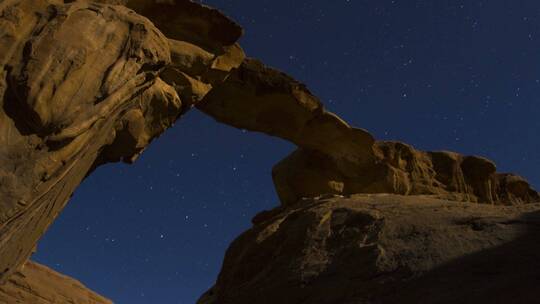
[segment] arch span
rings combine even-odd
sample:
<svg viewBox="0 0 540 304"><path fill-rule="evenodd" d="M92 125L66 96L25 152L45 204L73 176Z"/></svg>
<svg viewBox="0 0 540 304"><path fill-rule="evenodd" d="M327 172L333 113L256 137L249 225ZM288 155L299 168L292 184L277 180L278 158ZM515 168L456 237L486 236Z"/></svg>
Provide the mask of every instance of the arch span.
<svg viewBox="0 0 540 304"><path fill-rule="evenodd" d="M282 73L246 56L237 42L243 31L238 25L216 10L189 1L115 0L106 1L10 0L0 3L0 65L0 101L0 196L0 281L5 281L29 258L36 243L63 208L78 184L100 164L118 161L133 162L152 140L174 124L182 114L194 107L226 124L279 137L297 144L299 149L274 167L273 176L278 194L285 205L295 204L300 198L331 194L376 193L429 194L461 200L497 204L535 202L540 197L526 181L515 175L497 173L494 163L481 157L465 156L449 152L422 152L402 143L376 141L367 131L350 126L336 115L325 110L320 101L302 84Z"/></svg>

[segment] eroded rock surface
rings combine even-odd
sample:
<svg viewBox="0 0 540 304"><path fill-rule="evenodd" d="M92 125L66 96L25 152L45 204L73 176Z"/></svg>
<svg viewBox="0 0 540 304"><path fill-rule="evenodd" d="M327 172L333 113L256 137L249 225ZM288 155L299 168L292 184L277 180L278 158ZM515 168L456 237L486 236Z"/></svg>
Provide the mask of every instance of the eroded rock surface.
<svg viewBox="0 0 540 304"><path fill-rule="evenodd" d="M181 40L168 38L148 19L123 6L102 2L40 0L7 0L0 3L0 151L0 282L4 281L28 259L35 244L65 205L72 193L86 175L101 164L114 161L132 162L152 140L173 124L176 119L209 91L214 82L221 82L231 69L240 65L245 56L235 40L239 35L236 25L223 16L219 17L216 11L188 2L190 19L182 19L180 33L172 36ZM134 1L133 6L146 12L154 10L154 1L140 7L144 1ZM219 39L222 30L225 36Z"/></svg>
<svg viewBox="0 0 540 304"><path fill-rule="evenodd" d="M0 286L0 303L5 304L13 304L17 303L30 304L51 304L55 303L94 304L112 304L112 301L101 296L90 290L79 282L67 276L58 273L47 267L34 262L28 261L21 270L12 275L6 284Z"/></svg>
<svg viewBox="0 0 540 304"><path fill-rule="evenodd" d="M537 241L540 236L540 204L513 206L493 206L440 200L427 196L382 195L356 195L349 198L333 197L305 200L298 204L262 213L254 218L254 226L234 241L227 252L222 270L215 286L199 300L199 304L281 303L285 304L314 303L321 304L406 303L534 303L538 300L536 288L540 271L540 246Z"/></svg>
<svg viewBox="0 0 540 304"><path fill-rule="evenodd" d="M246 59L239 68L233 70L231 74L224 82L217 85L196 107L221 122L235 127L264 133L282 138L302 147L313 149L332 157L343 172L353 171L353 168L373 162L372 146L375 140L367 131L352 127L342 120L336 115L327 111L319 100L301 83L281 72L268 67L255 59Z"/></svg>
<svg viewBox="0 0 540 304"><path fill-rule="evenodd" d="M513 174L496 172L496 165L488 159L475 156L465 156L457 153L444 151L436 152L425 152L416 150L412 146L398 142L389 142L377 141L372 145L374 161L366 165L355 167L354 175L341 170L334 157L317 150L306 148L299 149L273 167L273 181L283 204L294 204L304 197L315 197L322 194L333 194L346 195L360 193L391 193L407 195L433 194L443 198L460 201L504 205L523 204L540 202L540 195L521 177Z"/></svg>
<svg viewBox="0 0 540 304"><path fill-rule="evenodd" d="M348 303L364 303L366 287L389 286L406 296L405 285L414 291L415 285L385 284L411 278L420 273L437 273L442 264L475 252L514 242L522 229L529 228L530 222L521 220L525 212L535 209L540 197L525 180L515 175L498 173L494 164L487 159L448 152L421 152L403 143L377 141L365 130L354 128L326 109L305 86L287 75L246 56L237 42L243 31L238 25L216 10L188 0L106 0L84 1L36 0L6 0L0 2L0 241L0 282L18 282L19 270L31 254L36 243L63 208L81 180L101 164L118 161L133 162L152 140L170 127L182 114L195 107L219 121L236 127L264 133L293 142L299 148L273 168L273 179L283 207L257 217L255 227L234 243L227 256L224 269L216 286L200 303ZM327 194L349 195L357 193L429 194L455 202L451 203L416 197L381 196L315 201L302 199ZM476 215L481 222L455 224L453 220L463 220ZM517 206L511 207L476 206L469 202ZM391 300L391 294L372 293L376 296ZM416 224L413 214L420 214Z"/></svg>
<svg viewBox="0 0 540 304"><path fill-rule="evenodd" d="M540 195L522 178L515 175L497 173L495 163L481 157L465 156L451 152L423 152L403 143L377 141L365 130L352 127L335 115L325 109L320 101L302 84L283 73L268 67L254 59L247 59L225 80L214 87L196 107L220 122L240 128L264 133L282 138L294 143L300 148L273 168L273 180L281 202L287 205L297 203L302 197L314 197L324 194L390 193L409 195L432 194L455 200L495 204L520 204L540 201Z"/></svg>
<svg viewBox="0 0 540 304"><path fill-rule="evenodd" d="M2 206L0 213L0 278L4 279L16 271L29 256L37 241L64 206L74 190L99 159L110 157L109 153L101 154L103 147L118 145L117 139L123 141L114 157L132 159L152 138L161 132L175 120L182 107L181 102L174 90L159 79L158 72L163 64L170 62L169 42L150 22L125 8L81 2L67 4L37 0L33 1L8 1L2 3L0 47L1 81L4 85L0 96L2 103L0 114L1 131L0 170Z"/></svg>

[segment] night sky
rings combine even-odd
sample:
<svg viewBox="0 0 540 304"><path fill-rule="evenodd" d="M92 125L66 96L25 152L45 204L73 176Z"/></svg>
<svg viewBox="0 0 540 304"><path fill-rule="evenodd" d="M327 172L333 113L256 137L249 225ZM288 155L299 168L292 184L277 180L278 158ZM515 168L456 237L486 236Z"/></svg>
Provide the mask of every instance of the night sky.
<svg viewBox="0 0 540 304"><path fill-rule="evenodd" d="M259 58L269 65L281 69L306 84L330 109L355 126L367 129L377 138L404 141L424 150L452 150L467 154L483 155L497 162L500 171L510 171L526 177L536 188L540 188L540 144L537 133L540 129L540 3L536 0L442 1L382 0L314 0L306 1L284 0L213 0L204 3L220 8L244 27L246 32L241 42L248 55ZM34 259L80 280L91 288L121 304L156 303L177 303L192 304L215 280L228 244L249 226L253 214L278 205L270 174L272 166L295 148L291 144L261 134L245 132L220 124L194 110L182 118L174 127L154 142L134 165L112 164L100 168L82 184L67 207L40 243Z"/></svg>

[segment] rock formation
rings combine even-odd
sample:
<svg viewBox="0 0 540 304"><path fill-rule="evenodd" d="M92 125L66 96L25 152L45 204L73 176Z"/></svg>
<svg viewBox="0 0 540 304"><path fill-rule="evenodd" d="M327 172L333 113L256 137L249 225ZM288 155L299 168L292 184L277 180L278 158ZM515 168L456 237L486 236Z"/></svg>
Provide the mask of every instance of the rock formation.
<svg viewBox="0 0 540 304"><path fill-rule="evenodd" d="M452 152L443 151L435 152L423 152L403 143L377 141L373 146L375 161L365 166L358 166L352 175L339 169L334 158L316 150L300 148L273 168L273 179L282 202L289 205L304 197L311 197L326 193L345 195L359 193L391 193L407 195L417 195L432 194L448 199L480 203L507 205L530 203L539 201L540 197L523 178L513 174L496 172L496 164L484 158L473 156L465 156Z"/></svg>
<svg viewBox="0 0 540 304"><path fill-rule="evenodd" d="M114 161L132 162L154 137L159 135L208 91L213 82L221 81L229 70L239 65L244 57L242 50L234 43L241 32L235 24L213 10L189 2L196 12L190 12L193 27L185 26L171 35L184 41L167 38L147 19L125 7L93 2L42 0L8 0L0 3L0 98L2 105L0 112L0 226L0 282L4 281L15 272L30 256L35 244L65 205L74 190L85 176L102 163ZM142 2L135 1L136 8L154 10L154 5L138 7ZM221 40L214 37L222 32L224 36ZM203 18L206 22L201 24L197 18Z"/></svg>
<svg viewBox="0 0 540 304"><path fill-rule="evenodd" d="M0 286L0 303L11 304L17 303L36 304L71 303L82 304L112 304L111 301L89 290L79 282L68 277L60 274L42 265L28 261L20 271L11 276L5 285Z"/></svg>
<svg viewBox="0 0 540 304"><path fill-rule="evenodd" d="M37 0L5 0L0 3L0 242L0 284L14 279L30 256L36 243L63 208L79 183L99 165L115 161L133 162L151 141L171 126L184 113L194 107L226 124L279 137L294 143L299 148L273 168L273 179L283 207L258 217L256 226L231 247L222 275L208 301L219 304L211 298L240 304L265 283L265 292L278 292L282 282L253 279L251 271L237 263L259 263L257 250L269 250L259 246L258 228L273 239L291 233L291 251L284 251L284 260L294 259L291 271L301 271L300 279L290 274L294 284L318 281L328 271L330 256L357 253L353 247L350 252L344 239L331 240L325 233L333 233L320 218L321 213L308 198L330 194L387 193L409 195L432 195L431 204L443 209L448 207L433 197L454 201L464 215L484 208L509 219L540 201L540 196L525 180L515 175L498 173L494 164L484 158L448 152L422 152L402 143L376 141L367 131L350 126L336 115L325 110L320 101L302 84L284 74L246 56L237 42L242 33L241 27L216 10L187 0L107 0L85 1ZM371 213L361 208L367 202L358 198L356 210L350 201L336 201L325 207L329 217L345 207L362 219ZM346 268L362 263L374 268L372 274L382 273L384 269L362 255L334 266L338 276L354 274ZM454 245L465 244L470 249L442 256L432 266L484 247L470 243L466 235L461 234L448 241ZM393 206L406 213L417 209L428 214L424 200L418 199L418 207L408 207L406 199L396 199ZM511 207L470 206L456 203L460 201L517 206ZM494 245L509 239L495 232L487 238ZM279 215L291 226L268 224ZM245 282L251 291L239 287L234 295L227 288ZM297 256L294 250L315 250L312 256ZM370 227L375 234L385 233L390 226ZM384 209L383 213L398 226L403 224ZM291 289L294 299L302 299L302 293ZM412 234L411 246L423 240ZM319 248L327 241L338 247ZM402 250L389 257L398 261ZM421 264L431 257L417 256ZM346 220L340 229L347 230L350 223ZM388 242L399 242L398 238L386 238ZM353 222L352 231L362 232ZM418 273L410 262L410 271ZM425 223L425 230L435 229ZM433 237L443 232L434 230ZM449 221L447 229L455 229Z"/></svg>
<svg viewBox="0 0 540 304"><path fill-rule="evenodd" d="M215 286L199 300L199 304L233 304L255 303L262 304L279 303L285 304L308 303L326 304L399 303L538 303L537 287L540 268L538 236L540 238L540 203L508 207L483 205L440 200L425 196L378 195L356 195L346 198L338 196L304 200L297 204L262 213L254 218L254 226L234 241L227 252L222 270Z"/></svg>
<svg viewBox="0 0 540 304"><path fill-rule="evenodd" d="M423 152L403 143L375 141L367 131L351 127L334 114L326 111L320 101L302 84L282 73L267 67L252 59L246 59L239 68L233 70L225 81L216 85L196 107L221 122L240 128L261 132L288 140L296 144L300 148L273 168L273 179L282 204L293 204L304 197L313 197L323 194L390 193L409 195L422 194L434 194L455 200L495 204L519 204L540 201L540 197L525 180L516 175L496 173L495 164L484 158L472 156L464 156L451 152Z"/></svg>

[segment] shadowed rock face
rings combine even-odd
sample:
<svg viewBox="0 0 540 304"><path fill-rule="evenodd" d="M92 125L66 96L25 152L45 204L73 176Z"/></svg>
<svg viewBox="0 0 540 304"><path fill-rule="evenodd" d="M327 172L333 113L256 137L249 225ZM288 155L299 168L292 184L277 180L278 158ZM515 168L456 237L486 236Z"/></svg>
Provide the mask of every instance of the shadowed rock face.
<svg viewBox="0 0 540 304"><path fill-rule="evenodd" d="M238 25L214 9L186 0L109 0L87 1L33 0L4 0L0 5L0 284L12 278L32 253L36 243L63 208L79 183L99 165L115 161L133 162L151 141L171 126L184 113L194 107L226 124L279 137L294 143L299 148L273 168L273 179L284 208L257 217L255 229L233 245L213 294L201 303L218 303L214 299L238 303L254 299L251 294L261 288L268 293L267 299L278 299L280 287L299 301L282 303L304 303L305 293L294 288L321 281L317 288L333 283L318 280L321 275L352 276L378 275L387 269L374 262L373 257L392 265L400 263L400 254L408 254L405 247L399 247L391 260L368 244L379 242L374 234L386 231L375 211L355 210L349 201L311 210L314 202L302 199L328 194L387 193L410 195L428 194L450 200L519 206L497 211L507 218L524 210L522 204L540 202L540 197L525 180L515 175L497 173L494 163L483 158L448 152L422 152L402 143L376 141L367 131L352 127L331 112L300 82L247 56L236 42L243 32ZM276 252L292 263L291 274L284 270L285 281L259 263L265 263L260 257L279 259ZM372 249L359 249L346 242L357 241L356 236L335 239L326 235L348 230L349 223L353 232L364 233L363 244ZM267 238L288 244L281 252L273 250L275 243L265 243ZM456 236L453 244L464 242L480 251L484 243L473 245L465 236L462 241ZM509 240L502 230L487 239L497 244L496 237ZM282 213L282 220L265 227L276 213ZM343 263L328 266L333 256L343 257ZM253 269L269 274L269 281L257 276ZM357 274L352 269L359 265L370 269ZM431 256L418 256L422 263L431 263ZM339 226L329 228L327 215ZM396 219L395 226L414 225ZM428 265L450 260L450 254ZM298 255L305 249L311 249L312 255ZM25 278L29 282L40 275L34 273ZM320 296L335 304L333 295L324 296ZM412 261L407 269L416 273ZM455 253L455 257L470 253L466 251ZM431 200L438 208L447 207Z"/></svg>
<svg viewBox="0 0 540 304"><path fill-rule="evenodd" d="M169 0L165 1L157 0L124 0L118 2L123 4L138 13L150 19L156 26L164 34L169 38L190 43L201 47L209 51L220 55L226 53L229 46L234 45L243 34L243 30L240 26L217 10L207 6L187 0Z"/></svg>
<svg viewBox="0 0 540 304"><path fill-rule="evenodd" d="M337 161L336 165L344 172L350 171L347 165L357 166L373 162L372 146L374 142L373 137L365 130L353 128L334 114L325 110L318 98L312 95L310 91L302 84L283 73L265 66L257 60L246 59L239 68L232 71L230 76L222 83L216 85L210 93L197 105L198 109L211 116L220 122L248 130L260 132L279 137L292 142L299 146L315 150L330 156Z"/></svg>
<svg viewBox="0 0 540 304"><path fill-rule="evenodd" d="M540 269L538 237L540 233L540 204L507 207L471 204L440 200L425 196L357 195L349 198L335 197L305 200L298 204L262 213L254 218L254 226L234 241L226 254L222 270L215 286L199 299L199 304L281 303L285 304L310 303L324 304L347 303L536 303L537 297L536 285Z"/></svg>

